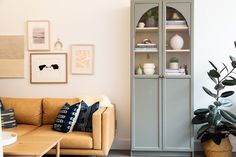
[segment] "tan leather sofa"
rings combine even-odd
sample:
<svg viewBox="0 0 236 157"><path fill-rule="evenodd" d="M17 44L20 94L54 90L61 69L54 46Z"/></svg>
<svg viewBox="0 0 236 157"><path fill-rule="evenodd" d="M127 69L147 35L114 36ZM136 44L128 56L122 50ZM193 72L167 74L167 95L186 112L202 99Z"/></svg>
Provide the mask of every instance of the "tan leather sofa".
<svg viewBox="0 0 236 157"><path fill-rule="evenodd" d="M84 132L74 131L67 133L63 133L55 131L51 129L58 112L65 103L73 104L81 100L78 98L71 98L69 99L59 98L2 98L1 99L4 105L4 109L8 109L13 108L15 113L15 117L17 122L17 128L3 129L3 131L8 131L17 132L18 136L33 135L47 136L48 137L59 134L63 136L63 138L60 144L60 153L64 155L86 155L107 156L113 142L115 133L115 109L113 104L107 107L100 107L93 115L92 120L93 132ZM57 152L53 149L48 152L50 154L54 154Z"/></svg>

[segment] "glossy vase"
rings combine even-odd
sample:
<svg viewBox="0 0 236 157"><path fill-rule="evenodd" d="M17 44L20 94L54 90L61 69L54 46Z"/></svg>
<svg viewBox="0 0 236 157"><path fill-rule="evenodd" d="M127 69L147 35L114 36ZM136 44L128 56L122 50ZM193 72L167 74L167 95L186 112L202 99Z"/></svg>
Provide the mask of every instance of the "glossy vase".
<svg viewBox="0 0 236 157"><path fill-rule="evenodd" d="M215 144L213 140L211 140L204 142L203 147L205 156L208 157L232 157L232 146L230 141L228 137L223 139L222 140L220 144L220 145Z"/></svg>
<svg viewBox="0 0 236 157"><path fill-rule="evenodd" d="M179 50L183 48L184 42L183 38L179 35L177 34L175 34L170 40L170 44L171 48L175 50Z"/></svg>

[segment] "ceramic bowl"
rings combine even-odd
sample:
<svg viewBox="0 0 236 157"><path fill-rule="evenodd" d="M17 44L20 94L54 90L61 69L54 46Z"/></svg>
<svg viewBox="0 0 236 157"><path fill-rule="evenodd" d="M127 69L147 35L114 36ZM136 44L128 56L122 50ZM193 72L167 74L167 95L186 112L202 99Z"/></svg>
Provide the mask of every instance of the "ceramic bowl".
<svg viewBox="0 0 236 157"><path fill-rule="evenodd" d="M144 69L144 73L147 75L153 75L155 71L155 69L151 68L153 69L149 68L148 69Z"/></svg>
<svg viewBox="0 0 236 157"><path fill-rule="evenodd" d="M155 68L155 64L153 63L144 63L143 68Z"/></svg>

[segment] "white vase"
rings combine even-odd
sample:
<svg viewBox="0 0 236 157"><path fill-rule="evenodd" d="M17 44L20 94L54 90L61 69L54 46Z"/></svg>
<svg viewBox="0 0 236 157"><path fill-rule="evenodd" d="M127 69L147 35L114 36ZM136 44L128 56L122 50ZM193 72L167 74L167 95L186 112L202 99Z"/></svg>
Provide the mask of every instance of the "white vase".
<svg viewBox="0 0 236 157"><path fill-rule="evenodd" d="M169 68L172 69L179 69L179 67L178 62L170 62L169 64Z"/></svg>
<svg viewBox="0 0 236 157"><path fill-rule="evenodd" d="M179 35L177 34L173 36L170 40L170 44L171 48L175 50L179 50L183 48L184 42L183 38Z"/></svg>

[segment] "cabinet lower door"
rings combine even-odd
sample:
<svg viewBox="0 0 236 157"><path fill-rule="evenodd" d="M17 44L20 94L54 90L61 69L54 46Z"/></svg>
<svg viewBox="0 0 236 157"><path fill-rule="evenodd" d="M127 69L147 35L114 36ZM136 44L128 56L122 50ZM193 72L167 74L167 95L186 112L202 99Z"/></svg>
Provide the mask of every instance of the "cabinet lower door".
<svg viewBox="0 0 236 157"><path fill-rule="evenodd" d="M192 128L191 119L191 96L190 91L191 93L191 86L190 88L191 83L190 79L175 79L171 78L169 79L165 79L164 82L164 86L163 91L164 89L163 110L163 150L168 151L191 151L191 126Z"/></svg>
<svg viewBox="0 0 236 157"><path fill-rule="evenodd" d="M159 135L160 137L159 128L159 97L158 99L159 92L158 90L159 86L158 79L134 79L134 94L132 106L133 113L132 116L132 150L146 150L144 151L153 150L159 150L160 148L160 142Z"/></svg>

